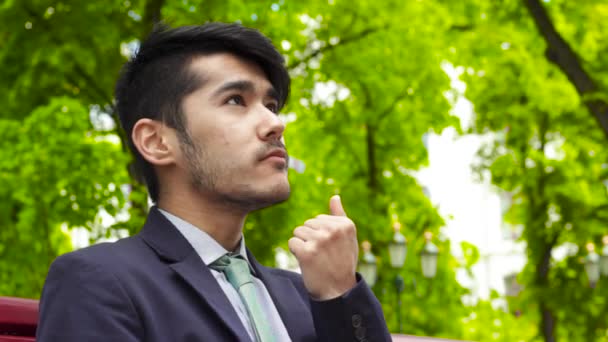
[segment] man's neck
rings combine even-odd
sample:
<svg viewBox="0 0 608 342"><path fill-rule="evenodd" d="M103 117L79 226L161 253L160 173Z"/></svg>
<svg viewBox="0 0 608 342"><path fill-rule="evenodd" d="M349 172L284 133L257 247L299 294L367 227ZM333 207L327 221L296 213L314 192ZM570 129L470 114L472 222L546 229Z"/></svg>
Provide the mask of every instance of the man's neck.
<svg viewBox="0 0 608 342"><path fill-rule="evenodd" d="M247 215L246 211L236 209L227 204L198 197L194 200L188 196L179 197L173 196L161 196L158 202L158 207L190 223L208 234L228 251L234 251L241 239L243 226Z"/></svg>

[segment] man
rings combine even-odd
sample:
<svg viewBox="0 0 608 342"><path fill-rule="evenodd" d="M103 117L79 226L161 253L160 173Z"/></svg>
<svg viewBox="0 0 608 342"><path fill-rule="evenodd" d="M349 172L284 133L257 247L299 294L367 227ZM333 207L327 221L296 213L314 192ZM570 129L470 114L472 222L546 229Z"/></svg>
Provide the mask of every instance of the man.
<svg viewBox="0 0 608 342"><path fill-rule="evenodd" d="M151 210L142 231L137 235L112 243L100 244L61 256L51 266L41 298L37 341L305 341L390 341L380 304L365 283L355 272L358 252L355 225L347 218L338 195L330 199L330 215L318 215L295 229L288 245L300 263L302 275L261 266L245 247L242 229L248 212L287 200L290 191L287 175L288 156L282 142L284 125L277 115L287 99L290 81L281 56L268 39L256 31L237 25L215 23L169 30L157 28L142 45L134 58L126 64L116 89L118 114L155 206Z"/></svg>

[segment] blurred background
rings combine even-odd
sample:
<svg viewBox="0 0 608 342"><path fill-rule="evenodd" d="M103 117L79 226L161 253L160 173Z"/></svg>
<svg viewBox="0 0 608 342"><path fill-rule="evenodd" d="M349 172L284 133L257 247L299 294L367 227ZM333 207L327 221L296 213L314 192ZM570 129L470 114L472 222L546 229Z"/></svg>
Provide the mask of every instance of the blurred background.
<svg viewBox="0 0 608 342"><path fill-rule="evenodd" d="M292 195L287 203L251 214L245 228L248 246L263 264L298 269L286 247L293 228L310 217L327 212L328 197L339 192L349 216L355 221L362 244L360 269L380 300L391 332L482 341L608 341L608 225L608 2L604 0L502 0L498 1L382 0L239 1L235 0L5 0L0 3L0 257L0 296L38 298L49 266L56 256L85 246L134 234L141 228L149 205L145 188L133 175L123 133L118 129L112 91L122 64L137 50L139 43L159 20L174 26L212 21L235 22L258 29L271 38L286 60L292 79L291 97L281 116L287 122L286 141L292 160L290 172Z"/></svg>

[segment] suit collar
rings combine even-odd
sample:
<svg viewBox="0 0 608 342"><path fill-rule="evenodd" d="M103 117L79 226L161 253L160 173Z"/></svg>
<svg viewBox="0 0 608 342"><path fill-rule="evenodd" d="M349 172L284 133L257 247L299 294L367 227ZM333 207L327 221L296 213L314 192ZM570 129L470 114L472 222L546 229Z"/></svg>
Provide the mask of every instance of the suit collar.
<svg viewBox="0 0 608 342"><path fill-rule="evenodd" d="M197 293L211 308L240 341L247 341L251 339L238 316L209 269L189 243L169 220L154 206L150 211L148 217L140 235L147 245L155 251L160 257L168 262L170 267L187 283L194 289ZM309 303L303 299L301 292L297 290L292 279L258 263L254 256L247 249L247 256L251 266L267 288L292 341L302 341L307 339L314 326L308 307Z"/></svg>
<svg viewBox="0 0 608 342"><path fill-rule="evenodd" d="M155 205L150 210L146 221L140 235L145 242L162 258L171 262L179 261L184 259L194 251L192 247L183 235L182 236L174 225L160 212Z"/></svg>
<svg viewBox="0 0 608 342"><path fill-rule="evenodd" d="M221 257L229 252L212 237L202 229L179 217L165 210L158 208L157 210L166 217L190 244L206 265L209 265Z"/></svg>
<svg viewBox="0 0 608 342"><path fill-rule="evenodd" d="M171 269L196 292L219 317L239 341L249 341L250 337L241 322L237 314L209 269L189 243L173 225L156 207L152 207L142 231L140 235L147 245L155 251L160 257L168 262Z"/></svg>
<svg viewBox="0 0 608 342"><path fill-rule="evenodd" d="M202 229L179 217L167 211L160 208L156 208L156 211L160 212L164 217L170 221L173 225L189 243L207 266L211 264L221 257L230 252L221 245L210 235ZM245 238L242 236L238 246L235 250L236 253L242 256L249 264L249 260L246 251ZM255 271L250 267L250 268L255 276Z"/></svg>

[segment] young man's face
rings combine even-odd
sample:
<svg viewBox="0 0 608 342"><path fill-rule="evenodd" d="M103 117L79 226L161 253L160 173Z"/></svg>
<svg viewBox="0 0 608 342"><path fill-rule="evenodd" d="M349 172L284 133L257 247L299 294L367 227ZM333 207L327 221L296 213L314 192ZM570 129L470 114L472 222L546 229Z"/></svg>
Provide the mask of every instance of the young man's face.
<svg viewBox="0 0 608 342"><path fill-rule="evenodd" d="M251 209L261 208L288 199L290 189L287 177L288 158L282 140L285 127L277 115L278 103L274 89L259 66L230 54L223 53L195 58L190 67L190 72L200 75L205 81L201 88L184 98L182 106L188 134L179 136L183 159L179 162L188 174L190 185L195 187L196 191L203 195L245 206Z"/></svg>

